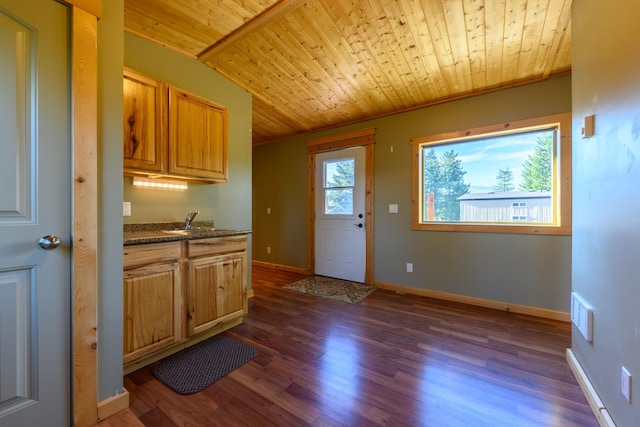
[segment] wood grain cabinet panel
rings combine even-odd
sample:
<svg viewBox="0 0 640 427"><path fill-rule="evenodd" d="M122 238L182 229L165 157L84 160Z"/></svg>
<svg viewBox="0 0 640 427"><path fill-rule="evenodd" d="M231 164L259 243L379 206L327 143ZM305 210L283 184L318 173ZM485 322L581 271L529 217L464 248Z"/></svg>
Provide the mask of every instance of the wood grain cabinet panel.
<svg viewBox="0 0 640 427"><path fill-rule="evenodd" d="M130 175L139 175L156 177L163 176L201 182L219 183L228 181L228 111L225 107L132 70L125 69L123 85L124 107L124 173Z"/></svg>
<svg viewBox="0 0 640 427"><path fill-rule="evenodd" d="M177 342L181 339L181 311L180 270L178 262L147 266L125 271L123 284L124 294L124 364L156 351L160 350Z"/></svg>
<svg viewBox="0 0 640 427"><path fill-rule="evenodd" d="M169 173L177 175L188 176L221 182L227 181L227 130L228 114L226 108L174 87L169 87Z"/></svg>
<svg viewBox="0 0 640 427"><path fill-rule="evenodd" d="M127 373L241 323L247 311L248 268L247 263L247 236L233 236L124 246L124 277L123 281L124 303L124 367Z"/></svg>
<svg viewBox="0 0 640 427"><path fill-rule="evenodd" d="M123 88L124 110L124 133L123 144L124 166L125 170L157 172L161 173L166 171L166 138L162 123L163 111L164 106L163 95L166 90L163 83L126 68L124 72Z"/></svg>
<svg viewBox="0 0 640 427"><path fill-rule="evenodd" d="M217 326L231 317L238 317L243 316L245 311L246 277L246 253L231 254L199 258L188 261L189 265L187 293L188 308L187 321L187 332L189 336L199 333Z"/></svg>

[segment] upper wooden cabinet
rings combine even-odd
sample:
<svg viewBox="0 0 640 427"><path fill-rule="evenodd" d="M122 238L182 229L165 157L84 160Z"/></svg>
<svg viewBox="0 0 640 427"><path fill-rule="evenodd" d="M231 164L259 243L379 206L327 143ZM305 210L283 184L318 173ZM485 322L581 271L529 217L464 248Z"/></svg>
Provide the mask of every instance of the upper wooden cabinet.
<svg viewBox="0 0 640 427"><path fill-rule="evenodd" d="M125 70L123 84L124 106L124 168L142 171L165 172L165 158L167 154L165 131L162 122L163 94L165 90L164 85L160 82L130 70Z"/></svg>
<svg viewBox="0 0 640 427"><path fill-rule="evenodd" d="M203 182L226 182L228 177L227 162L228 136L228 112L225 107L129 69L125 69L123 86L124 104L124 173L131 175L165 176Z"/></svg>
<svg viewBox="0 0 640 427"><path fill-rule="evenodd" d="M190 176L217 181L227 181L227 130L228 116L227 109L202 98L171 86L169 90L169 173L184 176Z"/></svg>

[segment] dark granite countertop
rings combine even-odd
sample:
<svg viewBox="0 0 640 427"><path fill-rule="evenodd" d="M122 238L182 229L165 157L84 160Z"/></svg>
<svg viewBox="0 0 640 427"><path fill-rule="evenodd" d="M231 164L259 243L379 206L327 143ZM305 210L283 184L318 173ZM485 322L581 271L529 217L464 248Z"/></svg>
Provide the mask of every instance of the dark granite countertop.
<svg viewBox="0 0 640 427"><path fill-rule="evenodd" d="M199 227L204 229L200 231L192 231L187 234L176 234L167 231L180 227L184 224L180 222L148 223L124 224L123 230L124 232L123 246L153 243L177 241L197 239L246 235L252 232L248 230L228 229L221 229L213 228L213 221L208 221L195 221L192 225L194 228Z"/></svg>

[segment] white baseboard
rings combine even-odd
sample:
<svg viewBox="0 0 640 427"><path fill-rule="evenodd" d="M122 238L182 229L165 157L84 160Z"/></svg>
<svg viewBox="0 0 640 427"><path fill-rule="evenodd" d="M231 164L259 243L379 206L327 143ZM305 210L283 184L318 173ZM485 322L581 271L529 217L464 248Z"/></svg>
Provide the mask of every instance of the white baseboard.
<svg viewBox="0 0 640 427"><path fill-rule="evenodd" d="M575 377L593 412L601 427L616 427L614 422L603 403L600 399L590 381L578 361L575 355L571 349L566 349L566 355L567 361Z"/></svg>

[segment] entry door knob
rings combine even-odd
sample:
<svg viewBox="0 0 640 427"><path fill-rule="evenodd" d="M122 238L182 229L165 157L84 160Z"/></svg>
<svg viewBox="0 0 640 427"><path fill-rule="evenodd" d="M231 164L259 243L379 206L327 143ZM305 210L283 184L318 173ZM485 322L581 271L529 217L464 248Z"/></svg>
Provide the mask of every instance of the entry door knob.
<svg viewBox="0 0 640 427"><path fill-rule="evenodd" d="M57 236L53 235L45 235L39 239L38 243L40 247L46 250L50 250L55 249L60 245L60 240Z"/></svg>

